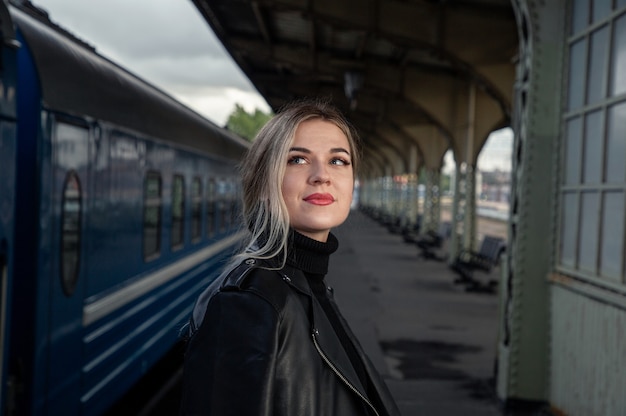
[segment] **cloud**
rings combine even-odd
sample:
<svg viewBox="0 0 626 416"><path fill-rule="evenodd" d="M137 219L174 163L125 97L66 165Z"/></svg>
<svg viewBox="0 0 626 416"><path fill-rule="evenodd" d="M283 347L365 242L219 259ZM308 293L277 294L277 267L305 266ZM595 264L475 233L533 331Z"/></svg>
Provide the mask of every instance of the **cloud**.
<svg viewBox="0 0 626 416"><path fill-rule="evenodd" d="M491 133L486 142L478 157L477 164L479 169L487 171L498 169L504 171L511 171L513 144L513 133L512 129L507 127L493 132Z"/></svg>
<svg viewBox="0 0 626 416"><path fill-rule="evenodd" d="M265 101L259 94L234 88L225 88L205 87L205 88L189 90L179 89L176 95L178 100L219 125L224 126L236 103L242 105L246 111L253 112L256 108L266 112L271 110Z"/></svg>
<svg viewBox="0 0 626 416"><path fill-rule="evenodd" d="M64 26L68 26L79 33L84 33L95 43L120 51L123 55L137 59L156 56L191 56L201 54L207 54L220 59L224 54L223 47L190 1L162 0L94 0L86 1L64 0L37 0L36 4L48 11L52 20Z"/></svg>
<svg viewBox="0 0 626 416"><path fill-rule="evenodd" d="M513 131L509 126L491 133L480 152L477 159L477 169L483 171L489 171L498 170L510 172L511 170L513 145ZM444 166L442 170L444 174L449 174L454 171L456 166L452 150L448 150L444 156Z"/></svg>
<svg viewBox="0 0 626 416"><path fill-rule="evenodd" d="M254 91L254 87L238 67L225 59L216 60L208 56L199 55L195 56L172 57L162 56L139 60L133 63L134 71L149 79L158 79L162 82L174 88L184 88L188 86L238 88L243 90Z"/></svg>
<svg viewBox="0 0 626 416"><path fill-rule="evenodd" d="M190 0L91 0L87 1L65 0L34 0L35 4L48 12L51 20L93 46L103 55L144 79L176 97L182 97L183 102L202 114L206 112L213 114L221 113L226 110L229 114L234 107L233 99L242 99L241 105L262 105L267 106L254 87L226 51ZM213 93L215 98L204 95L200 100L188 91L200 91L204 94ZM221 125L221 115L219 120L209 117L215 122ZM217 105L214 110L209 110L209 105ZM220 102L218 97L229 100Z"/></svg>

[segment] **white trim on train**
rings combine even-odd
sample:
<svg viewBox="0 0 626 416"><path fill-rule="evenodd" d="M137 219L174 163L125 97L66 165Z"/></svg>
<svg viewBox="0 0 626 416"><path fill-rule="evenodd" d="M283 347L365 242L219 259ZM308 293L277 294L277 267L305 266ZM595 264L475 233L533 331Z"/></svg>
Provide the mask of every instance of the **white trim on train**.
<svg viewBox="0 0 626 416"><path fill-rule="evenodd" d="M200 264L216 254L233 245L243 238L246 232L242 231L217 242L199 251L195 252L176 262L144 277L143 278L104 297L84 306L82 324L85 327L106 316L157 287L162 285L173 279L193 267Z"/></svg>

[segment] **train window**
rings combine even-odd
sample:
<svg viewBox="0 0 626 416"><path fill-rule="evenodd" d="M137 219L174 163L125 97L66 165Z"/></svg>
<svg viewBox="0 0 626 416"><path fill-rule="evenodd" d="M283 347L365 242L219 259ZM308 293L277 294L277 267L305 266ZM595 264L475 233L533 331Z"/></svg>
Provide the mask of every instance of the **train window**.
<svg viewBox="0 0 626 416"><path fill-rule="evenodd" d="M79 177L75 171L70 171L66 176L62 191L61 230L61 242L60 253L61 257L60 266L60 273L63 292L67 296L71 296L74 292L78 277L80 259L82 195Z"/></svg>
<svg viewBox="0 0 626 416"><path fill-rule="evenodd" d="M227 229L231 228L233 224L233 217L234 219L233 212L234 192L233 185L232 181L227 181L226 207L226 225Z"/></svg>
<svg viewBox="0 0 626 416"><path fill-rule="evenodd" d="M228 215L228 225L230 229L235 223L235 214L236 210L235 205L236 201L235 184L233 180L229 180L228 183L227 213Z"/></svg>
<svg viewBox="0 0 626 416"><path fill-rule="evenodd" d="M236 224L239 213L240 205L240 188L237 182L233 182L231 206L231 223Z"/></svg>
<svg viewBox="0 0 626 416"><path fill-rule="evenodd" d="M228 228L228 218L227 214L228 204L228 182L224 180L220 180L218 183L218 212L219 218L218 222L219 226L219 232L224 233Z"/></svg>
<svg viewBox="0 0 626 416"><path fill-rule="evenodd" d="M201 237L202 201L202 188L201 179L197 177L193 179L192 186L192 195L191 230L191 237L193 242L199 241Z"/></svg>
<svg viewBox="0 0 626 416"><path fill-rule="evenodd" d="M211 178L207 184L207 210L206 217L207 237L214 237L216 230L215 222L216 220L215 216L216 206L215 208L216 200L216 184L215 179Z"/></svg>
<svg viewBox="0 0 626 416"><path fill-rule="evenodd" d="M185 200L184 177L181 175L174 175L172 186L172 203L171 208L172 212L171 216L172 220L171 227L171 244L172 248L179 248L183 245L184 231L184 220Z"/></svg>
<svg viewBox="0 0 626 416"><path fill-rule="evenodd" d="M143 228L143 252L145 260L150 260L157 257L160 253L161 247L161 229L162 193L162 182L160 173L156 172L148 172L145 179L144 186L144 205Z"/></svg>

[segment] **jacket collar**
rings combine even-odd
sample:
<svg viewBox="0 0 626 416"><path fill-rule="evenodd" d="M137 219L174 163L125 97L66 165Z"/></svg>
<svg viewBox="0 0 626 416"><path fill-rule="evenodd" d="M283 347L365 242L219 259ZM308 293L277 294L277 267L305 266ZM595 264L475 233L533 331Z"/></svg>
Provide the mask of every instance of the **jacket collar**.
<svg viewBox="0 0 626 416"><path fill-rule="evenodd" d="M301 270L291 265L286 264L279 272L287 283L298 291L310 297L313 296L309 285L305 275Z"/></svg>

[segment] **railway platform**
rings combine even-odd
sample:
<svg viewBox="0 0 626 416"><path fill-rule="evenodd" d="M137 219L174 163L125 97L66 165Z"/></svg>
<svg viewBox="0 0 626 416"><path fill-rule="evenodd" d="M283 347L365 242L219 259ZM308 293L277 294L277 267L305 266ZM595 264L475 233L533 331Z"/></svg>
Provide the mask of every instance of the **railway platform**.
<svg viewBox="0 0 626 416"><path fill-rule="evenodd" d="M327 283L334 288L335 299L363 347L385 379L398 404L403 416L490 416L503 415L528 416L541 414L533 412L503 410L495 396L494 383L498 298L495 294L466 292L464 287L453 283L458 276L443 262L421 259L416 245L404 243L402 236L390 233L386 228L360 211L354 210L344 224L333 231L339 239L339 250L331 256ZM177 415L180 395L180 369L170 381L173 385L166 397L160 401L141 406L143 410L128 414L147 416ZM495 268L486 278L498 278L500 271ZM110 415L120 415L118 406ZM177 351L175 355L182 358L182 351Z"/></svg>
<svg viewBox="0 0 626 416"><path fill-rule="evenodd" d="M339 249L331 258L328 282L334 289L336 300L367 353L384 377L397 401L403 416L427 415L432 416L488 416L505 414L495 396L494 383L498 298L495 294L465 292L464 287L453 283L457 275L443 262L419 259L416 245L405 243L400 235L391 234L386 228L356 209L344 224L334 231L340 242ZM495 268L488 278L498 278L500 270Z"/></svg>

